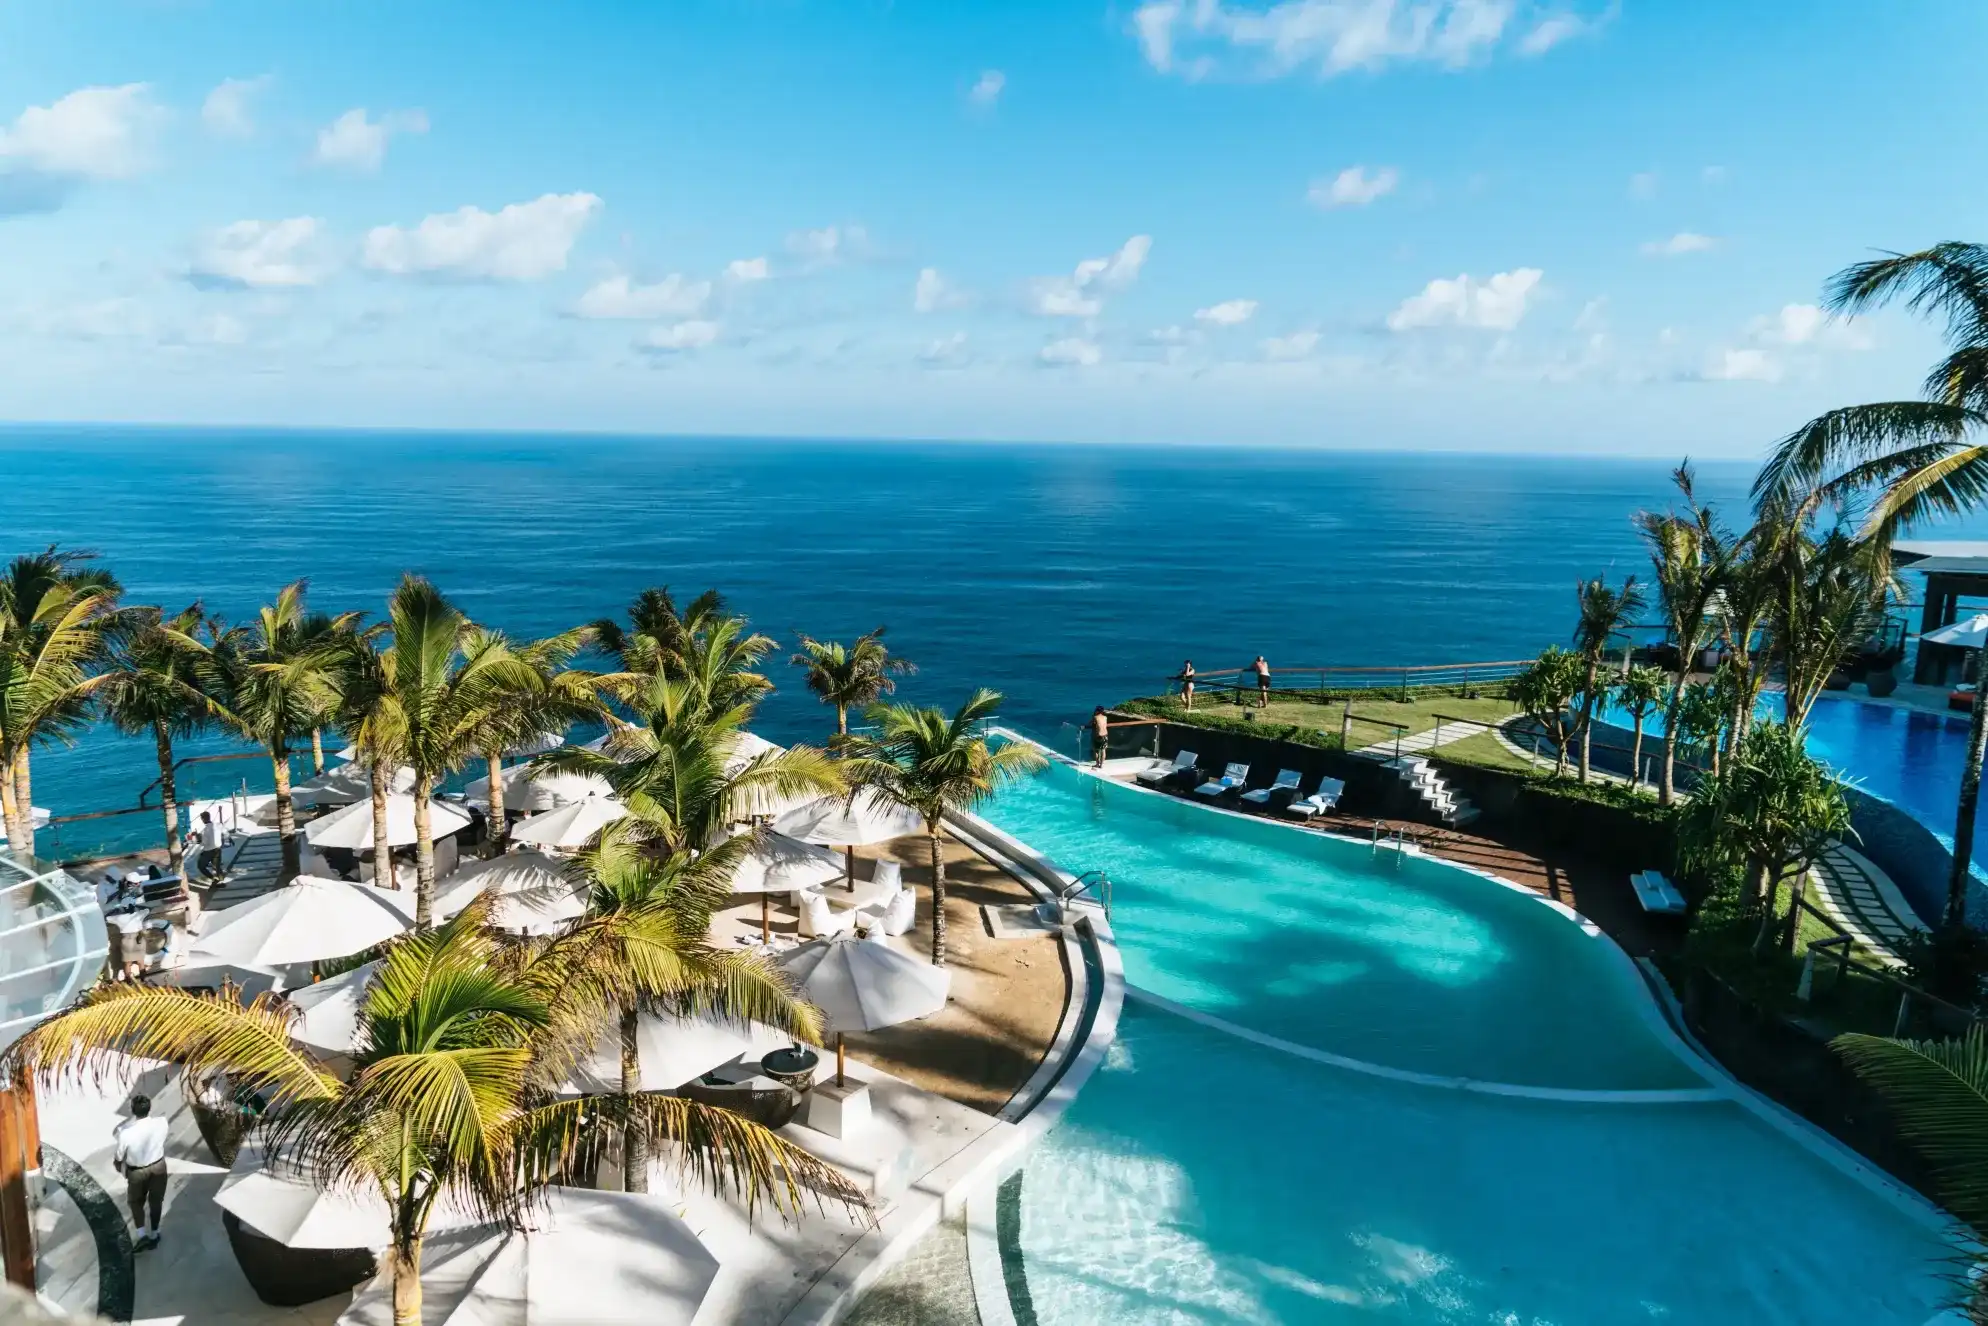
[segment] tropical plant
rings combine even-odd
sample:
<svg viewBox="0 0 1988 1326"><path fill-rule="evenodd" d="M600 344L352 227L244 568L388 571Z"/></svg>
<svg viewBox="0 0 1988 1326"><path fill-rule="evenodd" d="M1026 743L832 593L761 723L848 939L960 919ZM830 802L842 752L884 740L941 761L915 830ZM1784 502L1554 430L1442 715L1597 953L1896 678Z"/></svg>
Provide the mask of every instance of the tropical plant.
<svg viewBox="0 0 1988 1326"><path fill-rule="evenodd" d="M1550 645L1541 655L1512 681L1510 691L1512 701L1553 747L1556 753L1554 776L1561 776L1565 770L1568 749L1580 726L1573 708L1583 689L1584 665L1580 655Z"/></svg>
<svg viewBox="0 0 1988 1326"><path fill-rule="evenodd" d="M1812 537L1799 522L1790 521L1773 555L1778 575L1770 623L1772 646L1783 670L1786 719L1797 728L1805 727L1811 709L1837 668L1881 626L1896 586L1886 551L1853 538L1840 529L1832 529L1819 538Z"/></svg>
<svg viewBox="0 0 1988 1326"><path fill-rule="evenodd" d="M157 608L128 609L109 633L110 653L97 682L96 698L113 726L123 734L152 737L159 772L160 806L170 875L183 875L184 855L176 791L174 742L193 735L230 716L205 689L210 678L209 650L198 636L206 620L198 602L165 619Z"/></svg>
<svg viewBox="0 0 1988 1326"><path fill-rule="evenodd" d="M1988 1031L1978 1022L1961 1038L1944 1041L1899 1040L1863 1034L1845 1034L1830 1044L1856 1074L1884 1100L1901 1132L1930 1163L1935 1191L1941 1204L1978 1234L1988 1238ZM1981 1321L1979 1290L1970 1287L1976 1310L1967 1320Z"/></svg>
<svg viewBox="0 0 1988 1326"><path fill-rule="evenodd" d="M1694 746L1706 752L1714 775L1721 770L1721 734L1725 729L1731 713L1731 704L1727 698L1730 688L1719 672L1711 681L1690 683L1673 703L1670 725L1675 745Z"/></svg>
<svg viewBox="0 0 1988 1326"><path fill-rule="evenodd" d="M1624 675L1616 689L1616 701L1631 718L1632 727L1631 769L1633 782L1641 781L1643 775L1641 758L1646 720L1662 703L1671 681L1661 669L1645 665L1634 665Z"/></svg>
<svg viewBox="0 0 1988 1326"><path fill-rule="evenodd" d="M101 683L88 671L105 646L105 629L114 619L120 587L107 573L90 565L92 555L51 548L15 559L0 578L0 814L10 846L32 855L34 844L31 751L36 744L69 743L87 721L90 694Z"/></svg>
<svg viewBox="0 0 1988 1326"><path fill-rule="evenodd" d="M1693 797L1677 812L1680 851L1695 868L1712 875L1736 869L1745 881L1744 903L1763 907L1763 936L1777 911L1780 881L1790 880L1790 905L1781 943L1791 954L1796 942L1808 871L1834 841L1853 834L1847 797L1837 777L1806 753L1800 729L1789 722L1760 722L1735 744L1722 769L1700 783Z"/></svg>
<svg viewBox="0 0 1988 1326"><path fill-rule="evenodd" d="M611 618L598 619L590 628L600 649L618 664L621 672L648 677L681 675L689 640L713 620L724 615L724 600L717 590L707 590L680 611L667 586L641 590L628 608L626 625Z"/></svg>
<svg viewBox="0 0 1988 1326"><path fill-rule="evenodd" d="M592 629L583 627L524 644L506 645L518 670L515 686L505 703L487 712L477 734L486 768L488 787L487 852L493 856L503 852L508 828L503 758L508 748L554 731L563 732L572 722L601 715L600 674L569 667L570 659L592 639ZM504 644L501 635L493 643Z"/></svg>
<svg viewBox="0 0 1988 1326"><path fill-rule="evenodd" d="M1601 678L1602 662L1611 642L1633 623L1646 602L1634 576L1627 577L1620 589L1611 589L1600 576L1577 585L1578 618L1573 640L1582 663L1579 730L1580 742L1578 778L1583 784L1590 779L1591 731L1596 710L1605 701L1607 689Z"/></svg>
<svg viewBox="0 0 1988 1326"><path fill-rule="evenodd" d="M1707 618L1720 592L1723 540L1710 509L1697 502L1692 471L1687 463L1679 466L1672 477L1685 502L1685 514L1642 512L1635 521L1650 551L1658 600L1669 636L1679 656L1666 708L1660 800L1669 805L1675 794L1675 759L1679 736L1678 713L1694 662L1713 629Z"/></svg>
<svg viewBox="0 0 1988 1326"><path fill-rule="evenodd" d="M376 1192L388 1209L395 1323L416 1326L421 1322L421 1260L429 1224L436 1210L450 1206L491 1222L518 1224L544 1192L598 1149L603 1126L638 1126L670 1142L677 1167L710 1186L791 1215L807 1197L860 1209L863 1200L837 1171L739 1115L666 1094L559 1099L552 1096L599 1025L598 987L574 976L585 940L569 937L510 946L484 927L487 905L479 901L445 926L396 941L363 995L351 1070L343 1078L289 1039L289 1014L273 995L244 1004L234 989L206 995L140 984L103 983L75 1008L39 1026L10 1051L11 1068L48 1082L126 1071L131 1058L174 1062L194 1082L220 1075L272 1102L260 1127L274 1166L296 1168L330 1189Z"/></svg>
<svg viewBox="0 0 1988 1326"><path fill-rule="evenodd" d="M799 636L799 649L790 659L791 664L805 668L808 689L836 710L838 736L848 735L847 712L852 708L862 709L895 692L895 678L916 672L915 665L905 658L891 655L883 642L884 628L880 627L857 638L853 644L819 641L805 635Z"/></svg>
<svg viewBox="0 0 1988 1326"><path fill-rule="evenodd" d="M879 703L865 714L877 731L849 739L851 795L871 797L915 811L924 822L932 870L932 963L946 966L945 869L941 831L946 813L972 810L1010 779L1043 766L1045 759L1033 745L1024 742L990 743L983 732L985 721L998 711L1002 695L983 687L949 716L939 708Z"/></svg>
<svg viewBox="0 0 1988 1326"><path fill-rule="evenodd" d="M1721 729L1720 752L1729 751L1751 726L1774 654L1772 623L1774 609L1781 598L1781 561L1777 551L1786 536L1782 519L1772 511L1762 513L1745 535L1726 541L1720 551L1717 594L1710 606L1722 657L1717 672L1723 686L1721 697L1728 707Z"/></svg>
<svg viewBox="0 0 1988 1326"><path fill-rule="evenodd" d="M353 757L368 773L375 883L385 887L397 887L391 856L389 804L394 774L403 765L399 731L395 724L395 711L387 702L386 675L382 651L387 641L385 624L362 628L355 625L326 644L321 657L338 698L335 725L350 744Z"/></svg>

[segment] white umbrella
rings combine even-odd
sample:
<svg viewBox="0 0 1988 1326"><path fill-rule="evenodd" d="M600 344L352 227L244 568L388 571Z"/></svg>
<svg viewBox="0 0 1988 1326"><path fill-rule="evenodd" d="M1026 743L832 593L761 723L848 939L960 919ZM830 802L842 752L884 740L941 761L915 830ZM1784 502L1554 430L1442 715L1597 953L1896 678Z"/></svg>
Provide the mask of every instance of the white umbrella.
<svg viewBox="0 0 1988 1326"><path fill-rule="evenodd" d="M846 848L846 877L850 891L855 889L854 847L886 842L923 831L924 823L916 812L866 792L853 798L833 797L819 798L780 816L773 823L774 830L806 842Z"/></svg>
<svg viewBox="0 0 1988 1326"><path fill-rule="evenodd" d="M293 798L304 804L322 804L343 805L362 800L370 801L371 788L369 771L362 764L350 763L329 770L295 786L292 792ZM416 781L412 767L402 766L393 771L389 781L389 792L409 793Z"/></svg>
<svg viewBox="0 0 1988 1326"><path fill-rule="evenodd" d="M486 860L472 862L440 882L434 904L436 920L447 920L463 910L480 894L489 893L494 898L489 923L498 928L535 934L545 933L585 912L584 886L565 875L561 863L540 852L512 852Z"/></svg>
<svg viewBox="0 0 1988 1326"><path fill-rule="evenodd" d="M1968 648L1982 648L1988 641L1988 612L1926 632L1919 637L1922 642Z"/></svg>
<svg viewBox="0 0 1988 1326"><path fill-rule="evenodd" d="M612 788L605 780L597 776L547 770L532 775L518 769L507 774L504 785L506 810L540 812L559 808L590 797L612 797ZM467 783L465 791L471 801L487 806L489 799L489 780L486 776Z"/></svg>
<svg viewBox="0 0 1988 1326"><path fill-rule="evenodd" d="M759 893L762 897L762 939L770 937L769 894L790 892L830 882L844 873L844 862L828 849L790 837L775 830L763 834L733 875L730 891L736 894Z"/></svg>
<svg viewBox="0 0 1988 1326"><path fill-rule="evenodd" d="M585 799L568 806L528 817L513 828L509 836L513 842L572 850L582 847L607 825L627 817L627 808L614 798L594 797Z"/></svg>
<svg viewBox="0 0 1988 1326"><path fill-rule="evenodd" d="M432 1241L425 1251L422 1273L425 1320L444 1326L687 1326L696 1315L720 1269L716 1258L662 1196L558 1187L550 1189L534 1229L496 1231L480 1238L468 1231ZM392 1320L392 1274L386 1269L356 1293L339 1326L387 1326Z"/></svg>
<svg viewBox="0 0 1988 1326"><path fill-rule="evenodd" d="M313 846L359 851L374 847L372 809L369 797L304 825L305 836ZM389 846L407 846L417 843L414 818L415 800L410 793L395 793L386 800ZM440 839L467 827L471 821L468 813L459 807L440 800L430 800L430 839Z"/></svg>
<svg viewBox="0 0 1988 1326"><path fill-rule="evenodd" d="M546 731L508 746L502 754L507 758L522 758L542 754L565 745L564 732Z"/></svg>
<svg viewBox="0 0 1988 1326"><path fill-rule="evenodd" d="M262 1146L243 1146L214 1199L217 1204L260 1233L288 1247L302 1249L382 1248L391 1243L390 1214L385 1200L376 1187L358 1183L327 1188L321 1185L313 1168L289 1160L272 1167ZM471 1215L444 1199L438 1202L431 1217L430 1231L460 1230L477 1223Z"/></svg>
<svg viewBox="0 0 1988 1326"><path fill-rule="evenodd" d="M813 941L775 959L795 981L798 993L821 1012L825 1028L837 1035L837 1081L842 1081L844 1050L842 1038L846 1032L872 1030L924 1017L944 1009L949 992L950 971L922 961L884 942L843 936Z"/></svg>
<svg viewBox="0 0 1988 1326"><path fill-rule="evenodd" d="M636 1035L640 1072L639 1091L664 1091L674 1089L756 1048L777 1049L791 1042L763 1030L759 1035L739 1024L711 1016L684 1017L646 1012L638 1014ZM618 1016L610 1016L559 1094L614 1094L620 1091L620 1036Z"/></svg>
<svg viewBox="0 0 1988 1326"><path fill-rule="evenodd" d="M148 973L142 979L145 984L171 986L184 989L217 989L225 983L235 985L246 1000L272 991L281 992L293 984L310 980L307 964L281 967L230 962L197 953L188 953L182 959Z"/></svg>
<svg viewBox="0 0 1988 1326"><path fill-rule="evenodd" d="M290 1033L292 1039L308 1047L330 1054L345 1054L351 1052L358 1031L361 1002L380 964L376 961L341 974L288 992L287 998L301 1013L291 1024Z"/></svg>
<svg viewBox="0 0 1988 1326"><path fill-rule="evenodd" d="M363 951L411 929L415 903L411 894L338 880L301 875L286 885L252 900L208 914L192 945L192 957L267 967L337 958Z"/></svg>

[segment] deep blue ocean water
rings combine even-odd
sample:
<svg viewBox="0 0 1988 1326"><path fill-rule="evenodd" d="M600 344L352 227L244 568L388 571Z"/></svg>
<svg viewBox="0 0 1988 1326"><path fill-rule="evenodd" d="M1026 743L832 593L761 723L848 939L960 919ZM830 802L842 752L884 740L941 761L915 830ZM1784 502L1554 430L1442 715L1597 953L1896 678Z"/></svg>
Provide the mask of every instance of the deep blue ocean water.
<svg viewBox="0 0 1988 1326"><path fill-rule="evenodd" d="M899 697L952 706L979 684L1005 692L1007 719L1066 748L1091 705L1156 690L1187 656L1203 669L1241 665L1261 650L1273 666L1458 662L1522 657L1569 635L1577 579L1648 572L1630 516L1670 501L1669 461L1412 453L406 433L70 427L0 429L0 554L56 543L99 551L135 600L176 608L196 599L233 619L248 615L287 581L308 576L314 608L378 610L403 570L427 574L477 620L526 636L617 613L641 587L665 583L684 597L713 585L788 649L796 632L841 639L878 625L921 668ZM59 814L130 804L155 773L149 744L101 733L36 758L35 801ZM759 728L775 739L821 738L832 719L783 663ZM1742 524L1749 466L1703 464L1700 490ZM245 762L196 770L196 789L264 784L267 771Z"/></svg>

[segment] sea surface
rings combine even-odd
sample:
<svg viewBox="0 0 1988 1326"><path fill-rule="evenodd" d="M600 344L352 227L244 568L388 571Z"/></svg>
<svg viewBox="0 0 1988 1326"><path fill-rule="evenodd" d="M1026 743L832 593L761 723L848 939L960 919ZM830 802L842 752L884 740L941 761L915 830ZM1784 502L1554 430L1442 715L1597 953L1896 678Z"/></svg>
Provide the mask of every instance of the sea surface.
<svg viewBox="0 0 1988 1326"><path fill-rule="evenodd" d="M313 608L377 612L403 572L427 575L478 621L527 637L618 613L643 586L667 585L683 599L712 586L782 646L767 666L780 685L757 726L774 740L821 739L834 721L784 661L797 633L844 639L877 626L919 667L898 698L954 706L978 685L1003 691L1007 720L1068 750L1090 706L1159 690L1185 657L1204 670L1242 665L1261 651L1274 668L1520 659L1569 636L1577 580L1649 573L1630 518L1671 502L1670 461L1388 452L962 444L76 426L0 429L0 555L56 544L98 551L134 600L177 608L196 600L234 620L250 616L286 582L308 577ZM156 774L150 744L101 731L35 760L35 801L60 815L132 804ZM1703 464L1699 491L1742 525L1750 466ZM197 790L267 785L267 767L240 761L191 770ZM236 748L213 737L187 746L188 753ZM71 828L62 855L82 845Z"/></svg>

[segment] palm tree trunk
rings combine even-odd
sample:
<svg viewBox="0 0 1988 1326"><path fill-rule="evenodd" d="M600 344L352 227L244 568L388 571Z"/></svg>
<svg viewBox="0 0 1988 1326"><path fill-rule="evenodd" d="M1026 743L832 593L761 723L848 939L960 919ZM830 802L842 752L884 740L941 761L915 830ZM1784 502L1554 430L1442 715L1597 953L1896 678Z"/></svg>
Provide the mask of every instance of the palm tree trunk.
<svg viewBox="0 0 1988 1326"><path fill-rule="evenodd" d="M1578 769L1578 780L1585 785L1590 777L1591 733L1599 659L1591 656L1587 662L1580 718L1580 745Z"/></svg>
<svg viewBox="0 0 1988 1326"><path fill-rule="evenodd" d="M155 744L160 778L162 822L168 859L168 875L184 876L184 844L179 828L171 735L163 724L154 724ZM189 889L187 895L190 900L195 896Z"/></svg>
<svg viewBox="0 0 1988 1326"><path fill-rule="evenodd" d="M838 735L846 736L848 732L847 717L847 706L839 703L836 706L838 722Z"/></svg>
<svg viewBox="0 0 1988 1326"><path fill-rule="evenodd" d="M19 824L20 836L15 840L10 834L10 841L18 843L22 852L32 857L36 845L29 746L25 741L15 753L13 774L16 814Z"/></svg>
<svg viewBox="0 0 1988 1326"><path fill-rule="evenodd" d="M501 749L494 749L486 754L489 786L487 843L488 855L493 857L503 853L507 832L506 798Z"/></svg>
<svg viewBox="0 0 1988 1326"><path fill-rule="evenodd" d="M1639 711L1634 715L1633 726L1632 751L1630 778L1632 789L1637 788L1642 780L1640 755L1643 742L1644 715Z"/></svg>
<svg viewBox="0 0 1988 1326"><path fill-rule="evenodd" d="M325 764L322 737L322 729L314 726L311 731L313 770L315 776L322 776L325 770Z"/></svg>
<svg viewBox="0 0 1988 1326"><path fill-rule="evenodd" d="M279 743L270 748L276 800L278 830L281 844L283 861L280 883L287 883L301 873L301 845L299 841L291 792L291 781L287 750Z"/></svg>
<svg viewBox="0 0 1988 1326"><path fill-rule="evenodd" d="M22 844L28 840L22 830L17 808L11 757L0 753L0 824L4 824L4 829L10 849L27 854L32 853Z"/></svg>
<svg viewBox="0 0 1988 1326"><path fill-rule="evenodd" d="M417 1238L404 1245L397 1244L389 1250L390 1265L393 1273L393 1326L422 1326L422 1289L420 1281L422 1242Z"/></svg>
<svg viewBox="0 0 1988 1326"><path fill-rule="evenodd" d="M434 859L431 826L430 804L433 787L433 776L423 769L417 775L414 793L414 825L416 837L416 875L417 891L415 928L419 931L431 928L434 885Z"/></svg>
<svg viewBox="0 0 1988 1326"><path fill-rule="evenodd" d="M624 1002L620 1012L621 1094L631 1102L641 1087L638 1036L639 1016L633 1002ZM648 1189L648 1154L646 1133L632 1116L628 1122L623 1139L623 1182L625 1192L646 1193Z"/></svg>
<svg viewBox="0 0 1988 1326"><path fill-rule="evenodd" d="M370 762L369 770L374 858L374 882L376 886L398 888L398 881L393 869L388 820L388 801L391 773L387 763L376 758Z"/></svg>
<svg viewBox="0 0 1988 1326"><path fill-rule="evenodd" d="M927 821L928 838L933 875L932 894L932 964L937 967L946 967L946 945L945 882L943 850L937 822Z"/></svg>
<svg viewBox="0 0 1988 1326"><path fill-rule="evenodd" d="M1988 694L1978 688L1971 712L1967 756L1962 772L1943 925L1952 930L1965 923L1971 857L1985 746L1988 746Z"/></svg>
<svg viewBox="0 0 1988 1326"><path fill-rule="evenodd" d="M1675 793L1674 772L1677 743L1677 719L1688 674L1681 665L1672 687L1671 696L1665 711L1665 729L1663 741L1663 764L1660 788L1660 804L1668 805L1673 801Z"/></svg>

